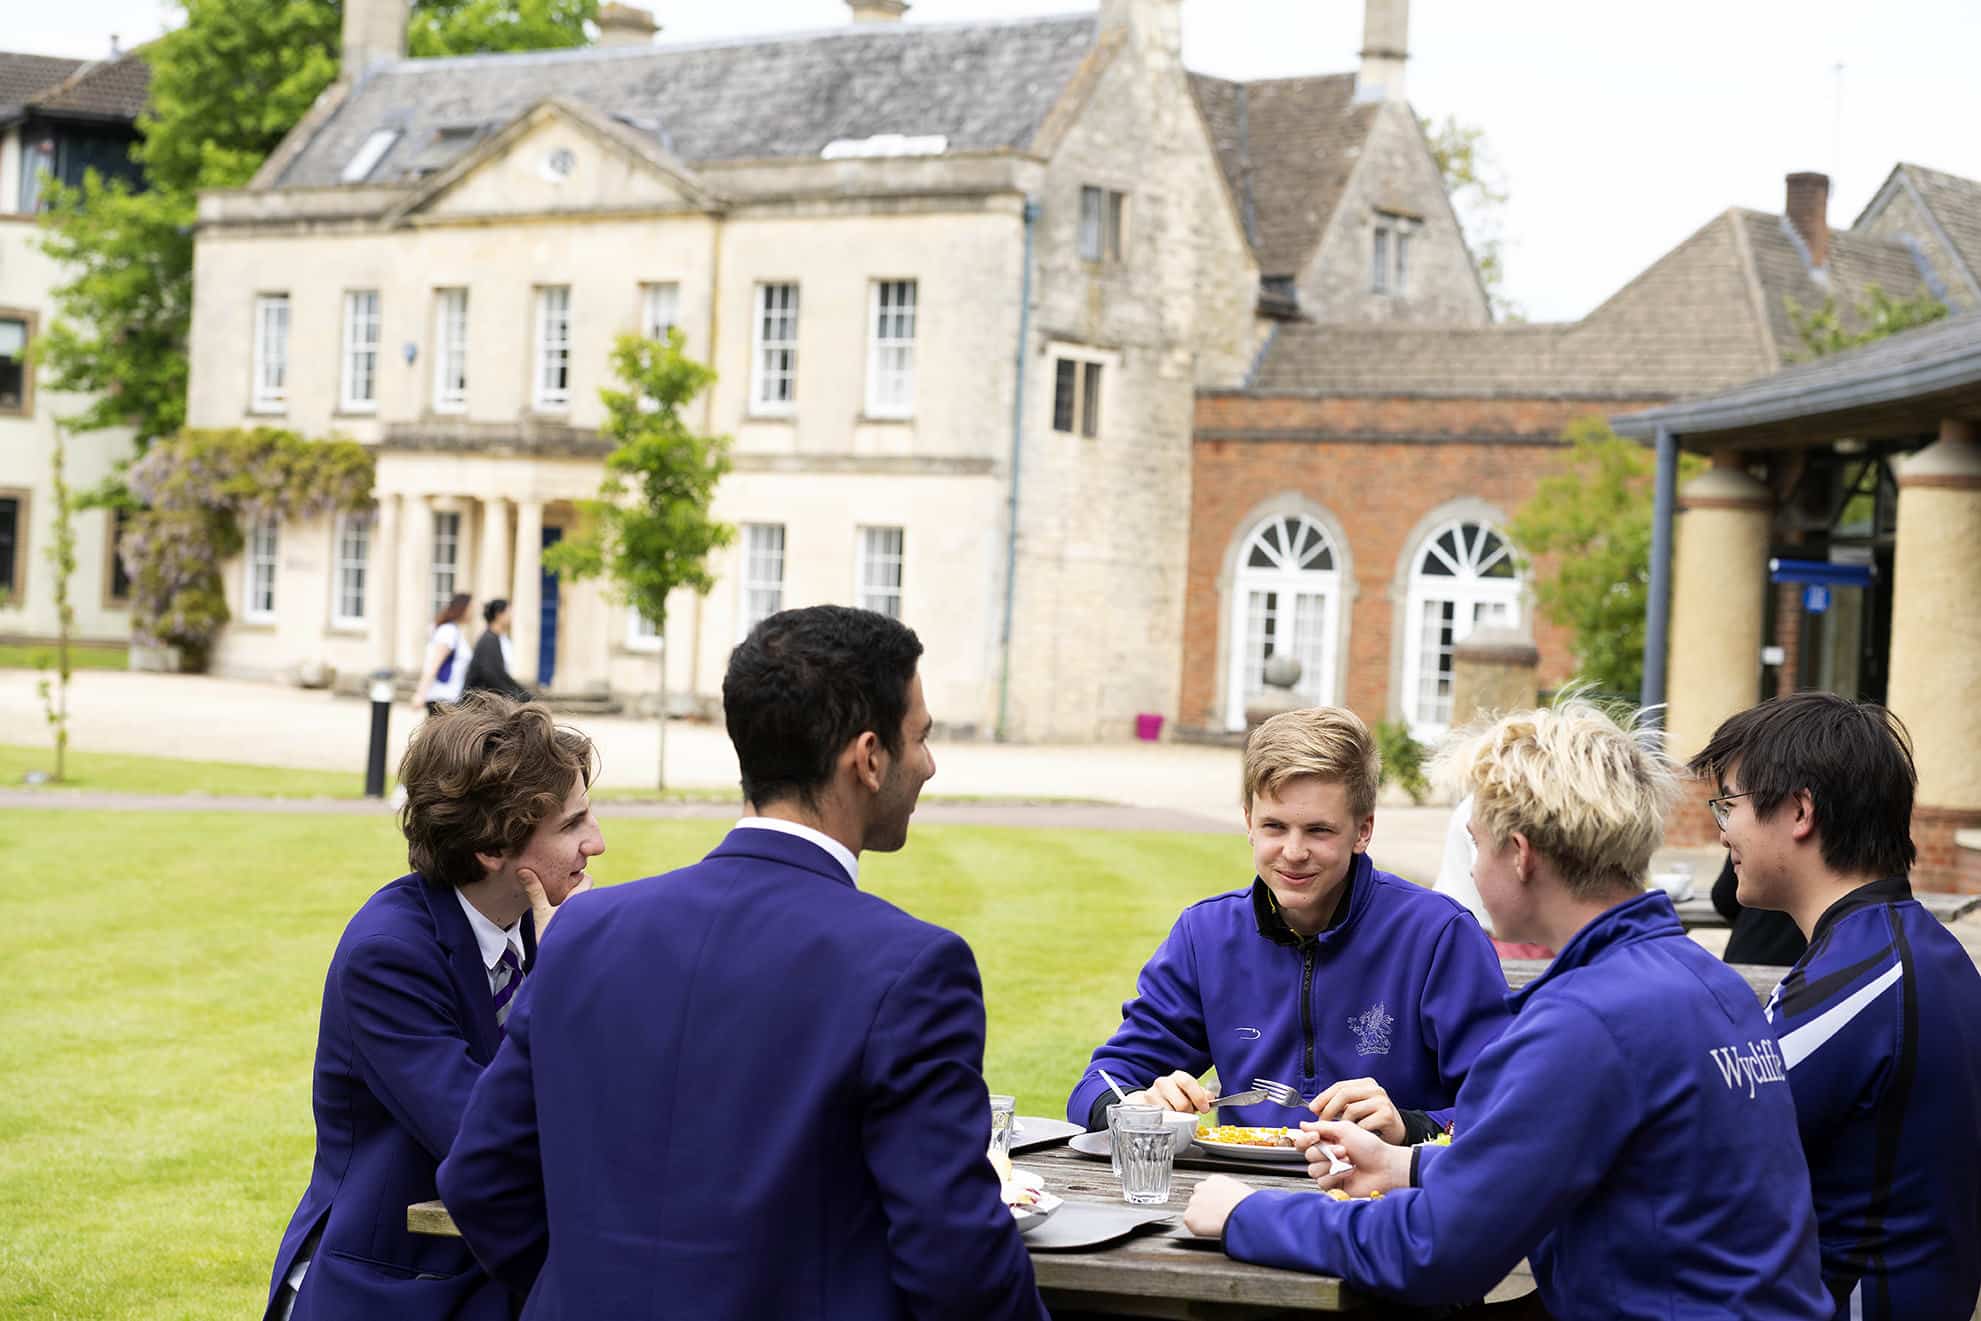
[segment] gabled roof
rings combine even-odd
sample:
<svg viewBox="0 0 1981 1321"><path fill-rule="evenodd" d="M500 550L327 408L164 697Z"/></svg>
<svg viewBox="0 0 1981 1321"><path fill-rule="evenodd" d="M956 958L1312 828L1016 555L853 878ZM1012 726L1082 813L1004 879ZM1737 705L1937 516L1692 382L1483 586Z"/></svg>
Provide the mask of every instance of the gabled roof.
<svg viewBox="0 0 1981 1321"><path fill-rule="evenodd" d="M28 54L0 52L0 116L13 111L38 94L56 86L87 63L83 60Z"/></svg>
<svg viewBox="0 0 1981 1321"><path fill-rule="evenodd" d="M369 73L282 169L276 187L337 185L342 171L373 131L391 129L401 136L368 176L372 183L400 182L442 168L474 144L476 134L508 123L543 100L567 100L623 122L687 163L818 157L831 142L890 134L945 138L947 152L1025 150L1096 40L1096 18L1088 16L960 24L869 24L804 35L675 46L625 47L400 61Z"/></svg>
<svg viewBox="0 0 1981 1321"><path fill-rule="evenodd" d="M32 97L28 108L52 116L135 122L147 105L150 70L140 48L114 59L83 64L57 84Z"/></svg>
<svg viewBox="0 0 1981 1321"><path fill-rule="evenodd" d="M1237 203L1263 277L1296 277L1307 265L1335 211L1378 110L1376 103L1354 104L1354 73L1241 83L1192 74L1189 81L1210 134L1225 181Z"/></svg>
<svg viewBox="0 0 1981 1321"><path fill-rule="evenodd" d="M1937 223L1972 281L1981 282L1981 182L1903 162L1897 168L1908 180L1922 203Z"/></svg>

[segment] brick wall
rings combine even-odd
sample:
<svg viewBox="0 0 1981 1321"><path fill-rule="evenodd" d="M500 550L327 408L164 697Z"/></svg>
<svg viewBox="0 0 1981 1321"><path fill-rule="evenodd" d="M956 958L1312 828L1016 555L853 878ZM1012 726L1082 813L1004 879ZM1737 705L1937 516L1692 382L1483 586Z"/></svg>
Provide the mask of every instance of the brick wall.
<svg viewBox="0 0 1981 1321"><path fill-rule="evenodd" d="M1783 582L1773 585L1776 606L1773 643L1783 649L1784 659L1776 674L1776 696L1786 696L1799 688L1800 656L1803 612L1801 584Z"/></svg>
<svg viewBox="0 0 1981 1321"><path fill-rule="evenodd" d="M1340 521L1353 579L1344 586L1350 614L1346 647L1337 660L1347 704L1371 722L1391 718L1402 709L1391 679L1400 664L1401 640L1394 637L1401 561L1421 548L1407 542L1422 520L1444 505L1470 498L1511 516L1566 453L1558 436L1571 419L1605 410L1603 401L1544 399L1317 398L1226 393L1201 394L1197 399L1189 557L1179 722L1187 728L1221 728L1224 716L1226 621L1230 612L1219 582L1235 539L1247 533L1253 512L1276 495L1291 494L1320 506ZM1571 639L1565 631L1536 616L1534 629L1544 687L1572 674Z"/></svg>

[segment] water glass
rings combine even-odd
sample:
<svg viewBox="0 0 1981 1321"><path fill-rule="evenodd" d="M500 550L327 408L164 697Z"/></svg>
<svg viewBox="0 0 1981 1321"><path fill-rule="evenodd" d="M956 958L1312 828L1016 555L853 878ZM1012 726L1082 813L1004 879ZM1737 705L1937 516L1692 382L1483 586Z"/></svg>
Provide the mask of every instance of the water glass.
<svg viewBox="0 0 1981 1321"><path fill-rule="evenodd" d="M991 1129L989 1152L995 1164L1000 1155L1005 1158L1004 1165L1008 1168L1015 1113L1015 1100L1014 1096L993 1094L989 1097L991 1114Z"/></svg>
<svg viewBox="0 0 1981 1321"><path fill-rule="evenodd" d="M1130 1126L1119 1129L1117 1150L1120 1154L1122 1195L1127 1203L1138 1205L1157 1205L1169 1202L1175 1147L1174 1141L1165 1126L1152 1129Z"/></svg>
<svg viewBox="0 0 1981 1321"><path fill-rule="evenodd" d="M1137 1115L1137 1123L1152 1122L1158 1126L1163 1122L1160 1117L1164 1112L1162 1107L1144 1103L1116 1103L1106 1107L1105 1115L1110 1141L1110 1160L1114 1175L1119 1179L1122 1174L1120 1158L1121 1144L1116 1134L1119 1118L1126 1113Z"/></svg>

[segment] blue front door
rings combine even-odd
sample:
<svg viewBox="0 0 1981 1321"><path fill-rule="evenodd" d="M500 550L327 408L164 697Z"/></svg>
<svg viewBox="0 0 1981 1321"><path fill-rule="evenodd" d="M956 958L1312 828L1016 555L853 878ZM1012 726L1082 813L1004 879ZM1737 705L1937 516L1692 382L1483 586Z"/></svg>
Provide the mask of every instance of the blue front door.
<svg viewBox="0 0 1981 1321"><path fill-rule="evenodd" d="M538 669L540 687L548 692L553 686L557 648L557 623L559 608L559 578L550 569L543 568L541 578L541 604ZM564 529L557 527L544 527L542 531L542 549L547 550L561 541Z"/></svg>

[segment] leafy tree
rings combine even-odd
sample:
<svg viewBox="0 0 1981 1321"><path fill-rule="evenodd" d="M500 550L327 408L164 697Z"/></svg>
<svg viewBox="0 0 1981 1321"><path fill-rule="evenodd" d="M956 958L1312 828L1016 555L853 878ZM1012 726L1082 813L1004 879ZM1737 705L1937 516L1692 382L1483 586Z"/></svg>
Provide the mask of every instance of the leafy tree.
<svg viewBox="0 0 1981 1321"><path fill-rule="evenodd" d="M151 75L150 100L134 155L144 168L148 192L90 177L80 188L53 188L43 247L73 274L53 292L57 315L44 340L44 358L53 388L94 397L82 411L62 421L78 431L130 426L139 452L184 424L195 199L199 189L242 187L338 74L342 6L336 0L182 0L185 23L144 48ZM416 0L409 26L409 51L423 56L582 45L599 0Z"/></svg>
<svg viewBox="0 0 1981 1321"><path fill-rule="evenodd" d="M1534 582L1538 606L1550 620L1573 631L1578 680L1606 693L1634 695L1640 691L1643 670L1656 459L1650 450L1614 434L1602 417L1588 417L1569 424L1563 436L1573 446L1561 469L1542 479L1534 496L1519 509L1508 530L1521 552L1538 562ZM1681 480L1704 466L1696 456L1682 455Z"/></svg>
<svg viewBox="0 0 1981 1321"><path fill-rule="evenodd" d="M674 590L685 587L704 594L715 586L706 556L733 541L734 527L713 520L708 513L717 482L729 471L729 437L699 435L682 419L681 410L715 381L714 371L682 354L683 337L677 328L663 341L622 334L610 355L616 377L626 388L599 391L608 414L600 434L616 441L597 500L582 503L580 530L544 553L545 566L576 581L603 576L616 594L654 624L662 640L659 787L664 789L666 601Z"/></svg>
<svg viewBox="0 0 1981 1321"><path fill-rule="evenodd" d="M230 617L217 566L243 547L242 522L267 517L293 521L366 508L372 501L374 462L370 450L350 440L311 441L286 430L263 427L248 430L185 430L156 444L128 472L130 487L144 507L134 514L122 542L126 563L134 567L131 602L134 638L142 645L178 647L187 668L203 669L211 642Z"/></svg>
<svg viewBox="0 0 1981 1321"><path fill-rule="evenodd" d="M1792 297L1785 300L1792 323L1805 351L1794 356L1802 362L1859 346L1948 316L1949 307L1927 291L1905 298L1895 298L1873 283L1855 305L1856 330L1847 329L1833 293L1814 311L1806 310Z"/></svg>
<svg viewBox="0 0 1981 1321"><path fill-rule="evenodd" d="M1482 129L1449 115L1438 123L1420 115L1419 125L1462 224L1495 318L1506 322L1525 319L1520 306L1504 295L1504 244L1500 221L1509 196L1503 174Z"/></svg>

